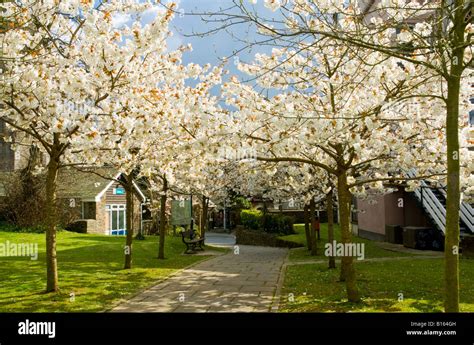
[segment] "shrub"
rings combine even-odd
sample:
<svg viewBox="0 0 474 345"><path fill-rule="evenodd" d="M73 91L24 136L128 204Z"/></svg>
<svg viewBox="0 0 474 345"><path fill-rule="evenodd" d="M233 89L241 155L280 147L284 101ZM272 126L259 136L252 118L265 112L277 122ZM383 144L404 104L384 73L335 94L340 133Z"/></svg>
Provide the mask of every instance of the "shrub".
<svg viewBox="0 0 474 345"><path fill-rule="evenodd" d="M261 211L256 209L250 209L248 210L242 210L240 214L241 220L242 225L246 228L248 229L257 230L261 228L262 227L263 215Z"/></svg>
<svg viewBox="0 0 474 345"><path fill-rule="evenodd" d="M238 196L234 198L232 207L236 209L237 210L246 210L251 209L252 206L250 201L246 198L241 196Z"/></svg>
<svg viewBox="0 0 474 345"><path fill-rule="evenodd" d="M263 217L263 228L265 232L277 234L289 235L295 233L293 227L294 222L294 218L290 216L287 216L279 214L268 214Z"/></svg>
<svg viewBox="0 0 474 345"><path fill-rule="evenodd" d="M78 220L66 226L66 230L71 232L82 233L84 234L87 233L88 224L87 220Z"/></svg>
<svg viewBox="0 0 474 345"><path fill-rule="evenodd" d="M0 212L2 219L18 228L26 229L30 228L36 232L38 226L45 223L44 205L45 201L44 196L44 181L42 176L37 176L25 171L17 173L12 173L3 177L0 182L5 192L5 196L3 201L0 206Z"/></svg>
<svg viewBox="0 0 474 345"><path fill-rule="evenodd" d="M291 248L295 248L304 247L303 244L281 239L277 238L275 235L263 232L257 231L250 231L242 229L237 229L236 234L236 244L243 245L266 246L272 247Z"/></svg>
<svg viewBox="0 0 474 345"><path fill-rule="evenodd" d="M37 225L28 227L23 227L15 225L11 223L5 222L0 221L0 231L8 232L25 233L44 233L46 229L45 228L42 224ZM58 229L59 232L62 229Z"/></svg>
<svg viewBox="0 0 474 345"><path fill-rule="evenodd" d="M1 177L0 182L4 191L4 198L0 205L0 210L1 218L19 229L28 229L34 232L40 232L44 229L42 225L45 223L45 214L44 210L45 198L44 192L45 186L44 179L44 175L38 175L34 173L36 167L40 163L41 153L37 145L32 145L30 148L28 161L26 167L17 172L8 173Z"/></svg>
<svg viewBox="0 0 474 345"><path fill-rule="evenodd" d="M263 230L268 233L274 234L289 235L295 233L293 227L294 221L294 217L284 215L280 214L263 214L260 210L254 209L248 210L242 210L240 215L242 224L245 228L253 230Z"/></svg>

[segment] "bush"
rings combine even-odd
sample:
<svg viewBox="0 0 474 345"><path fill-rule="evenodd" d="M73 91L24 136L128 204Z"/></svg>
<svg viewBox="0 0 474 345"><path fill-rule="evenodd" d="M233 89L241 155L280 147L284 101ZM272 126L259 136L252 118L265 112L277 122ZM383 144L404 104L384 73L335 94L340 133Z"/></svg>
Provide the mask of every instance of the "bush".
<svg viewBox="0 0 474 345"><path fill-rule="evenodd" d="M268 233L274 234L289 235L294 233L293 225L295 221L293 217L280 214L264 214L259 210L253 209L248 210L242 210L240 215L242 224L245 228L252 230L262 230Z"/></svg>
<svg viewBox="0 0 474 345"><path fill-rule="evenodd" d="M245 228L255 230L261 229L263 224L262 222L263 220L263 214L260 210L254 209L250 209L248 210L242 210L240 214L242 224Z"/></svg>
<svg viewBox="0 0 474 345"><path fill-rule="evenodd" d="M34 174L35 168L39 163L41 159L41 153L39 149L35 144L30 147L28 161L26 167L19 171L5 174L0 181L3 187L4 193L4 198L0 205L0 210L1 218L21 230L29 229L33 232L42 232L46 217L44 210L45 198L45 184L44 175L38 175Z"/></svg>
<svg viewBox="0 0 474 345"><path fill-rule="evenodd" d="M88 224L87 220L79 220L70 224L65 228L67 231L79 233L83 233L83 234L87 233L88 228Z"/></svg>
<svg viewBox="0 0 474 345"><path fill-rule="evenodd" d="M281 239L279 239L276 235L263 232L259 231L250 231L242 229L237 229L236 234L236 244L243 245L266 246L270 247L291 248L297 248L304 247L303 244Z"/></svg>
<svg viewBox="0 0 474 345"><path fill-rule="evenodd" d="M47 230L46 229L43 225L39 225L27 227L23 227L15 225L11 223L5 222L0 221L0 231L8 232L23 233L43 233ZM60 229L57 230L60 231Z"/></svg>
<svg viewBox="0 0 474 345"><path fill-rule="evenodd" d="M265 232L269 233L286 235L295 234L293 227L294 222L294 218L290 216L280 215L282 214L268 214L263 217L263 228Z"/></svg>
<svg viewBox="0 0 474 345"><path fill-rule="evenodd" d="M237 210L246 210L251 209L252 205L250 201L246 198L241 196L238 196L234 198L232 207Z"/></svg>
<svg viewBox="0 0 474 345"><path fill-rule="evenodd" d="M38 231L38 226L45 223L44 204L45 204L44 191L44 181L42 176L35 176L28 172L23 171L18 173L12 173L3 177L0 182L5 192L5 196L0 206L0 210L1 218L10 224L20 229L31 228L34 232Z"/></svg>

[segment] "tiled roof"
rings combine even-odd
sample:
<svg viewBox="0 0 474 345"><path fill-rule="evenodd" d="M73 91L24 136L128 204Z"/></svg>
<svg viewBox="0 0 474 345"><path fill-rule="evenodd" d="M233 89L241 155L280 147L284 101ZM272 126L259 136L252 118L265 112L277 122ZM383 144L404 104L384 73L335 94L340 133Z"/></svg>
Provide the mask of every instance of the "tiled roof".
<svg viewBox="0 0 474 345"><path fill-rule="evenodd" d="M79 170L71 168L64 168L59 171L58 177L57 192L57 198L95 199L97 195L103 191L112 181L118 174L117 170L110 168L105 168L83 169ZM17 172L0 172L0 197L5 196L5 185ZM142 192L145 189L141 188Z"/></svg>
<svg viewBox="0 0 474 345"><path fill-rule="evenodd" d="M73 169L61 169L58 178L57 198L70 198L93 199L101 192L102 192L117 174L116 169L104 168L80 171Z"/></svg>

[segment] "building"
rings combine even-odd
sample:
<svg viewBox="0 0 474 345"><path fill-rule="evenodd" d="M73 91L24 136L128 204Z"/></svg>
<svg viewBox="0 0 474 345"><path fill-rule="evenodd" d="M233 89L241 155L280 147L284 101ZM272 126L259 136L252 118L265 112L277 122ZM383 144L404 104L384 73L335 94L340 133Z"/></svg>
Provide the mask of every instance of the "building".
<svg viewBox="0 0 474 345"><path fill-rule="evenodd" d="M386 195L380 195L368 200L355 199L353 208L357 211L353 213L352 221L353 223L353 232L360 237L378 241L386 241L386 225L394 225L404 227L408 226L427 227L432 227L431 221L421 206L413 193L406 192L403 188L399 188L396 192Z"/></svg>
<svg viewBox="0 0 474 345"><path fill-rule="evenodd" d="M96 169L88 171L81 171L66 168L59 171L57 185L57 197L59 208L60 225L67 229L76 230L81 229L82 232L107 235L126 235L126 192L120 183L121 174L111 169ZM150 218L142 215L150 215L147 204L147 199L142 188L134 181L134 228L136 233L142 228L145 221L149 223ZM9 201L5 199L8 192L8 185L19 171L0 172L0 203Z"/></svg>
<svg viewBox="0 0 474 345"><path fill-rule="evenodd" d="M126 209L126 192L119 182L122 175L114 169L108 168L80 171L76 169L61 169L58 176L57 197L61 205L60 210L61 226L74 227L80 226L89 233L113 235L124 235L126 231L125 219ZM31 141L21 137L21 133L15 132L12 139L27 145L18 145L13 151L11 143L4 140L5 136L11 135L6 127L5 122L0 121L0 199L6 195L5 183L9 183L9 179L26 167L33 156L36 164L44 165L48 162L38 149L34 150L35 146L27 144ZM143 222L142 216L147 200L142 189L134 182L135 191L134 196L134 229L141 229Z"/></svg>
<svg viewBox="0 0 474 345"><path fill-rule="evenodd" d="M63 218L66 219L69 226L79 222L86 227L88 233L111 235L126 235L126 191L119 182L121 179L121 174L111 169L96 169L86 172L79 171L75 169L64 169L59 172L58 181L57 197L62 205L61 209L64 210ZM147 199L141 188L134 181L134 228L137 232L142 226L142 216L146 207Z"/></svg>
<svg viewBox="0 0 474 345"><path fill-rule="evenodd" d="M358 199L354 200L353 231L361 237L382 241L386 239L386 226L397 225L403 227L411 226L420 227L429 227L437 230L444 234L446 218L446 193L445 188L433 188L423 181L422 187L411 193L400 190L392 194L375 197L370 201ZM474 206L464 202L461 206L460 215L460 223L461 235L474 233ZM370 25L371 18L379 16L384 17L382 13L377 12L376 5L382 0L364 0L360 2L366 25ZM467 131L468 135L466 143L470 149L474 149L474 108L467 115ZM425 15L417 17L406 24L410 27L418 22L427 20L434 14L427 11ZM474 91L469 102L474 105Z"/></svg>
<svg viewBox="0 0 474 345"><path fill-rule="evenodd" d="M32 143L31 139L27 138L23 133L17 131L13 133L8 129L6 123L0 119L0 172L4 171L5 172L23 169L27 166L30 154ZM38 149L39 160L44 164L46 163L46 158ZM6 140L7 136L11 138L11 142ZM22 145L16 145L15 150L13 148L14 143Z"/></svg>

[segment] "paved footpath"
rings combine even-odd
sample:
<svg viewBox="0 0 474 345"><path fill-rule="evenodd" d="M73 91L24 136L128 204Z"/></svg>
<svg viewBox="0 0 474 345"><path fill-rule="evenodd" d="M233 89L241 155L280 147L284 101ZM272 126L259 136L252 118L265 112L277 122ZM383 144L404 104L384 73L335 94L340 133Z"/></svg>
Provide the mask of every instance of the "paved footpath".
<svg viewBox="0 0 474 345"><path fill-rule="evenodd" d="M114 308L112 312L269 312L272 305L272 301L277 287L281 269L288 251L287 249L239 245L239 254L235 254L233 250L228 254L211 259L184 270L176 275L153 287Z"/></svg>

